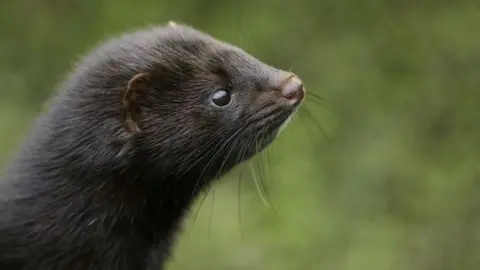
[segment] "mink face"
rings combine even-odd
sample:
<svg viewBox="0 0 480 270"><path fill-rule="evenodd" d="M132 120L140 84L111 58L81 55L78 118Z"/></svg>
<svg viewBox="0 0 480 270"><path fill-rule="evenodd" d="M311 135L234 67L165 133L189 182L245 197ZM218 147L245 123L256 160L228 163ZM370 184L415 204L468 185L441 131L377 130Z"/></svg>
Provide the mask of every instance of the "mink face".
<svg viewBox="0 0 480 270"><path fill-rule="evenodd" d="M35 269L160 269L169 253L178 225L199 191L214 179L269 145L275 138L279 129L295 111L305 97L301 80L293 74L271 67L238 48L215 39L188 26L177 25L142 30L111 40L100 46L81 61L63 84L60 91L47 112L40 118L0 183L0 268L16 270Z"/></svg>
<svg viewBox="0 0 480 270"><path fill-rule="evenodd" d="M119 59L113 57L98 65L104 70L107 65L110 72L105 72L109 77L116 78L126 74L124 69L141 58L143 66L132 66L128 73L133 76L137 73L148 73L148 81L142 85L138 97L138 126L140 130L135 136L137 151L144 153L144 158L150 161L152 166L175 177L179 177L187 173L208 179L224 172L266 147L275 137L280 127L291 115L303 99L303 86L300 80L293 74L272 67L260 61L238 48L215 39L205 34L183 25L177 25L173 27L165 27L148 34L151 40L148 46L135 42L135 36L125 37L133 41L123 49L129 52L131 46L149 52L129 55ZM118 87L122 86L122 81L116 81Z"/></svg>
<svg viewBox="0 0 480 270"><path fill-rule="evenodd" d="M137 113L136 121L139 129L127 142L119 141L129 146L113 150L120 155L128 155L137 160L142 160L146 170L151 170L171 178L181 178L187 174L208 180L227 171L235 165L249 158L272 142L281 126L291 115L303 100L304 92L302 82L293 74L271 67L238 48L184 25L177 25L151 29L126 35L104 45L91 54L77 69L77 74L66 84L70 86L69 107L89 107L89 125L104 126L108 122L109 130L102 128L101 141L115 141L122 132L119 118L120 98L130 79L139 74L147 74L148 78L142 82L136 94ZM82 109L82 118L87 117ZM97 145L98 149L106 145Z"/></svg>

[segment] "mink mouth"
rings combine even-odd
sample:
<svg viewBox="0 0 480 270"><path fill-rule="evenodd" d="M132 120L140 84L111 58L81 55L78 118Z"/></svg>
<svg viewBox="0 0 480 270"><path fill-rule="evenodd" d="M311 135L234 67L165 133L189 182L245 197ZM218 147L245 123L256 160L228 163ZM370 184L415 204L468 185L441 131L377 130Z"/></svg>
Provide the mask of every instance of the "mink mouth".
<svg viewBox="0 0 480 270"><path fill-rule="evenodd" d="M277 136L282 128L295 112L297 107L285 108L287 107L275 105L277 106L267 106L260 110L255 114L252 117L247 123L247 127L244 131L250 133L246 136L251 136L254 141L256 145L255 149L256 153L261 151L274 141Z"/></svg>

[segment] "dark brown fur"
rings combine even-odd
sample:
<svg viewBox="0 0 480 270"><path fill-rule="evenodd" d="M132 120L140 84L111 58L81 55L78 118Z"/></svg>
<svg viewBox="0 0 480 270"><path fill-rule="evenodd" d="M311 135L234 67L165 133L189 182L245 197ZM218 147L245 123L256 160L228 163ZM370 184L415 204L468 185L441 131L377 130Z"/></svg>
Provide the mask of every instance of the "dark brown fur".
<svg viewBox="0 0 480 270"><path fill-rule="evenodd" d="M196 195L215 179L264 148L275 138L279 128L298 106L282 98L281 88L290 78L291 74L266 65L238 48L215 39L188 26L174 24L137 31L109 41L100 46L79 63L63 85L48 111L41 116L0 182L0 270L83 270L162 269L182 220ZM232 101L227 107L213 106L210 100L213 90L226 87L232 91Z"/></svg>

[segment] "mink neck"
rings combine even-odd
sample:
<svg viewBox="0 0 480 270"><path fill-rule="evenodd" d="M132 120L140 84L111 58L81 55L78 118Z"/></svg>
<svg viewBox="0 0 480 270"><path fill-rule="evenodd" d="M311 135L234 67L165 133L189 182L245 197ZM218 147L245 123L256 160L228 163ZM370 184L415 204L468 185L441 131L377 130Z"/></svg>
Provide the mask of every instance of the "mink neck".
<svg viewBox="0 0 480 270"><path fill-rule="evenodd" d="M74 217L72 226L79 226L79 222L94 228L90 224L97 226L95 231L109 232L109 238L117 239L126 245L149 248L160 244L165 250L170 248L172 239L178 230L181 222L197 196L213 179L208 175L199 180L199 172L195 170L185 173L165 173L172 168L157 163L142 153L119 155L123 150L114 144L109 145L99 140L85 140L75 136L67 136L58 132L51 132L30 139L9 174L10 178L21 179L29 189L38 188L28 195L45 202L32 209L31 216L48 211L50 216L58 218L59 223L64 221L65 216ZM68 209L58 207L58 200L65 200ZM83 144L83 148L72 149L72 143ZM105 236L94 233L88 237L96 238ZM70 142L65 139L71 137ZM30 158L35 155L39 158Z"/></svg>
<svg viewBox="0 0 480 270"><path fill-rule="evenodd" d="M182 219L187 213L196 198L213 179L205 177L200 178L196 172L169 175L157 165L148 162L144 159L137 157L129 165L122 168L116 168L107 174L89 170L82 175L91 175L91 179L95 179L95 183L91 183L95 190L92 196L97 197L100 203L108 203L103 213L109 215L114 219L127 219L134 222L130 224L143 232L152 233L147 239L151 239L152 243L160 241L176 230ZM75 179L77 183L86 179Z"/></svg>
<svg viewBox="0 0 480 270"><path fill-rule="evenodd" d="M137 156L130 165L121 170L114 170L108 175L100 175L104 179L97 178L100 182L95 183L97 193L91 194L106 207L98 215L109 215L111 220L115 220L116 226L129 228L121 232L125 235L136 235L136 243L139 239L147 246L153 247L159 245L166 251L171 250L172 242L180 229L183 218L187 215L198 194L204 190L214 180L210 176L199 179L199 173L194 171L189 173L175 174L166 176L158 165L153 164ZM93 171L88 172L94 177L100 177ZM77 182L85 179L76 179Z"/></svg>

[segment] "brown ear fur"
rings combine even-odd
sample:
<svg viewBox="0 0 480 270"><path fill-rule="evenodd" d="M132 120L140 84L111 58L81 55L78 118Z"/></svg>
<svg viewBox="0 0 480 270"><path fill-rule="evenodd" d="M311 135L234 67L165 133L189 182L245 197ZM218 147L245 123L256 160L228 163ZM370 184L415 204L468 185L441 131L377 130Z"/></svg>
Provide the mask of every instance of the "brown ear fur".
<svg viewBox="0 0 480 270"><path fill-rule="evenodd" d="M132 77L128 83L122 99L122 120L124 124L124 127L128 133L133 134L137 133L141 131L138 125L141 109L137 101L138 96L144 91L146 90L147 83L149 78L149 74L145 73L141 73Z"/></svg>

